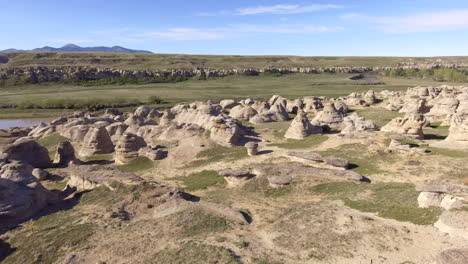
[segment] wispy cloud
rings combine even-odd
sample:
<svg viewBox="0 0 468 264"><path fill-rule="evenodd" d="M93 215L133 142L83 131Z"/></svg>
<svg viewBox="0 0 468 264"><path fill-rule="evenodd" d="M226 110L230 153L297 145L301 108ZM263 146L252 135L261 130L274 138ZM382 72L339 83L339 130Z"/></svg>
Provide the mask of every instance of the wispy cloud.
<svg viewBox="0 0 468 264"><path fill-rule="evenodd" d="M279 15L295 14L308 13L322 11L332 9L340 9L345 7L341 5L329 4L317 4L307 5L285 4L277 4L279 5L264 6L260 6L240 8L233 10L224 10L208 13L197 13L198 16L222 16L233 15L237 16L260 15L264 14Z"/></svg>
<svg viewBox="0 0 468 264"><path fill-rule="evenodd" d="M328 4L324 4L302 5L288 5L280 4L282 5L262 6L243 8L237 9L235 13L237 15L247 15L270 14L292 14L307 13L321 11L331 9L339 9L344 7L340 5Z"/></svg>
<svg viewBox="0 0 468 264"><path fill-rule="evenodd" d="M165 40L212 40L243 37L248 35L269 34L308 34L340 31L344 29L340 27L317 26L313 25L253 25L248 24L244 25L235 25L226 27L210 28L173 28L157 31L147 31L140 36Z"/></svg>
<svg viewBox="0 0 468 264"><path fill-rule="evenodd" d="M48 42L55 44L77 43L75 44L86 43L141 43L155 41L188 41L234 39L238 39L255 36L272 34L276 36L281 34L298 35L316 34L330 32L336 32L344 29L341 27L333 27L317 25L281 24L269 25L247 24L240 24L238 25L231 25L220 27L211 27L206 28L186 27L170 28L153 30L125 29L120 30L116 29L100 30L91 31L83 35L81 39L77 36L71 37L50 38Z"/></svg>
<svg viewBox="0 0 468 264"><path fill-rule="evenodd" d="M453 30L468 29L468 9L462 9L458 10L448 10L444 11L420 13L401 16L370 16L359 14L347 14L342 16L342 19L345 19L358 21L375 24L377 28L385 32L392 33L406 33L429 32L451 31Z"/></svg>

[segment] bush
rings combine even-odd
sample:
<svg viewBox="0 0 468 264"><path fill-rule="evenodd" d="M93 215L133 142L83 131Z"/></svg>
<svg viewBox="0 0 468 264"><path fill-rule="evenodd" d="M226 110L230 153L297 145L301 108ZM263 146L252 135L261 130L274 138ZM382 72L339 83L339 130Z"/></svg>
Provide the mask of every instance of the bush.
<svg viewBox="0 0 468 264"><path fill-rule="evenodd" d="M150 96L148 100L148 103L153 104L161 104L163 102L162 99L161 99L157 96Z"/></svg>

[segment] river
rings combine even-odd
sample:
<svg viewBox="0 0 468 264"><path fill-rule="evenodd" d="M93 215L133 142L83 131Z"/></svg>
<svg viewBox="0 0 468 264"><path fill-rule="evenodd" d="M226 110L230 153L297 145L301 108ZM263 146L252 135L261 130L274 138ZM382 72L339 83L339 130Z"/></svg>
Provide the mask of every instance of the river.
<svg viewBox="0 0 468 264"><path fill-rule="evenodd" d="M55 118L31 118L27 119L0 119L0 129L6 129L14 127L27 127L34 126L42 122L46 122L46 123L51 121Z"/></svg>

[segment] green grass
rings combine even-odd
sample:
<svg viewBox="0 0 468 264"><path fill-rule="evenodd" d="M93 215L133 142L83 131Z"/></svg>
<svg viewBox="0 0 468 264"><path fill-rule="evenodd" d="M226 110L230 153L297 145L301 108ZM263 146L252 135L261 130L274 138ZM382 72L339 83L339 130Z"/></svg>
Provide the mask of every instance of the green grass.
<svg viewBox="0 0 468 264"><path fill-rule="evenodd" d="M355 144L346 144L335 148L329 149L325 151L319 151L319 154L326 156L333 156L343 158L348 160L351 164L358 165L353 170L363 175L370 175L383 173L386 171L381 169L379 165L382 163L392 162L393 156L389 153L370 153L366 151L366 146L357 143Z"/></svg>
<svg viewBox="0 0 468 264"><path fill-rule="evenodd" d="M97 161L110 161L114 159L113 154L97 154L87 157L84 158L84 161L88 162Z"/></svg>
<svg viewBox="0 0 468 264"><path fill-rule="evenodd" d="M89 238L94 234L94 225L87 223L77 223L73 222L74 218L71 211L62 211L42 217L30 225L27 223L21 232L16 233L8 242L16 249L12 254L5 259L3 263L45 263L50 264L55 263L69 252L74 250L78 251L88 244Z"/></svg>
<svg viewBox="0 0 468 264"><path fill-rule="evenodd" d="M169 249L165 249L158 252L144 262L146 264L158 264L162 263L181 264L191 263L192 264L229 264L240 263L236 256L229 250L223 247L204 244L202 243L190 241L178 246L177 248Z"/></svg>
<svg viewBox="0 0 468 264"><path fill-rule="evenodd" d="M51 158L52 159L54 158L58 144L64 141L66 141L69 139L62 136L57 132L45 137L43 137L37 140L38 144L48 149L49 155Z"/></svg>
<svg viewBox="0 0 468 264"><path fill-rule="evenodd" d="M175 180L180 181L184 184L184 189L188 191L193 191L205 189L209 187L217 185L221 185L225 183L224 177L220 176L216 171L207 171L205 170L203 171L186 176L181 176L173 178L170 178L170 180Z"/></svg>
<svg viewBox="0 0 468 264"><path fill-rule="evenodd" d="M153 161L145 157L139 157L124 165L118 165L117 167L121 170L125 172L128 172L135 173L147 170L153 168L155 164Z"/></svg>
<svg viewBox="0 0 468 264"><path fill-rule="evenodd" d="M31 102L40 105L47 105L56 94L60 92L61 101L65 102L69 101L84 102L91 100L100 100L108 102L118 101L122 98L130 98L134 101L146 102L152 96L156 96L167 103L190 102L197 100L209 100L217 101L228 98L237 99L249 97L262 98L269 98L276 93L291 99L312 95L319 96L330 96L334 97L347 95L353 92L362 92L372 89L377 92L385 89L396 90L406 90L407 87L420 85L435 86L440 83L427 80L417 80L386 77L380 77L386 85L365 85L357 84L348 78L353 74L343 74L297 74L283 75L279 77L267 76L231 76L223 78L204 80L191 79L187 81L174 83L162 83L94 86L84 87L75 85L57 84L49 84L29 85L10 87L1 87L0 92L0 102L7 104L24 104ZM7 110L0 110L0 114L8 112L10 116L17 115L32 115L36 110L26 109L9 109ZM53 117L59 112L42 109L42 116L49 112Z"/></svg>
<svg viewBox="0 0 468 264"><path fill-rule="evenodd" d="M463 159L468 159L468 151L458 150L449 149L432 147L428 147L428 148L434 156L435 155L439 155L448 157L452 158Z"/></svg>
<svg viewBox="0 0 468 264"><path fill-rule="evenodd" d="M301 140L289 139L282 143L278 143L268 144L268 146L273 146L286 149L305 149L314 147L319 145L324 142L328 139L328 136L320 134L315 134L317 135L312 135Z"/></svg>
<svg viewBox="0 0 468 264"><path fill-rule="evenodd" d="M361 109L351 109L354 110L366 118L366 119L374 121L378 127L381 127L385 125L394 118L403 116L404 114L396 111L392 111L382 108L378 106L374 106L372 107Z"/></svg>
<svg viewBox="0 0 468 264"><path fill-rule="evenodd" d="M202 67L222 69L243 68L288 67L314 67L349 66L353 65L358 66L396 66L400 63L411 61L417 63L423 63L434 62L437 58L449 63L456 61L460 63L467 62L466 57L423 58L419 57L408 58L404 57L339 57L317 56L313 57L295 56L250 56L228 55L199 55L177 54L151 54L117 53L87 52L85 53L68 52L64 53L57 52L45 53L32 52L28 53L10 53L2 54L7 56L11 60L3 66L26 67L34 65L49 66L83 66L106 67L123 69L140 70L181 69L192 69L195 67Z"/></svg>
<svg viewBox="0 0 468 264"><path fill-rule="evenodd" d="M311 188L314 193L324 194L336 199L341 199L348 207L365 212L377 213L380 217L394 219L400 221L409 222L420 225L430 225L436 222L441 212L440 208L419 208L417 200L419 193L415 189L414 184L404 183L380 183L372 184L344 182L330 183L318 185Z"/></svg>
<svg viewBox="0 0 468 264"><path fill-rule="evenodd" d="M267 177L257 177L250 180L242 187L242 191L251 194L255 194L255 195L259 194L265 197L270 198L280 198L288 195L292 193L293 189L293 185L292 184L285 186L274 188L269 186Z"/></svg>
<svg viewBox="0 0 468 264"><path fill-rule="evenodd" d="M181 213L179 218L187 221L181 221L181 235L184 237L192 237L209 233L213 233L222 232L226 231L229 227L229 223L224 218L199 211L188 211Z"/></svg>
<svg viewBox="0 0 468 264"><path fill-rule="evenodd" d="M193 168L205 166L215 162L224 161L233 161L241 159L248 157L246 148L241 146L231 147L226 147L218 145L212 147L200 152L196 157L197 159L186 166L186 168Z"/></svg>

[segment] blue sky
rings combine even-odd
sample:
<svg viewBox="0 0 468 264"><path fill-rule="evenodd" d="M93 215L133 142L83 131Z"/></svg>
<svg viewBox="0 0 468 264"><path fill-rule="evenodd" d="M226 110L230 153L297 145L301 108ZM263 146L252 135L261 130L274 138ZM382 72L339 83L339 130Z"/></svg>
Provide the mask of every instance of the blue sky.
<svg viewBox="0 0 468 264"><path fill-rule="evenodd" d="M162 1L138 0L129 1L113 0L40 0L0 0L0 49L14 48L27 49L45 46L61 46L72 43L82 46L110 46L117 45L137 49L145 49L160 53L267 55L348 56L437 56L468 55L468 0L395 0L391 1L369 0L325 0L321 1L277 0L238 1L204 0L195 1L167 0Z"/></svg>

